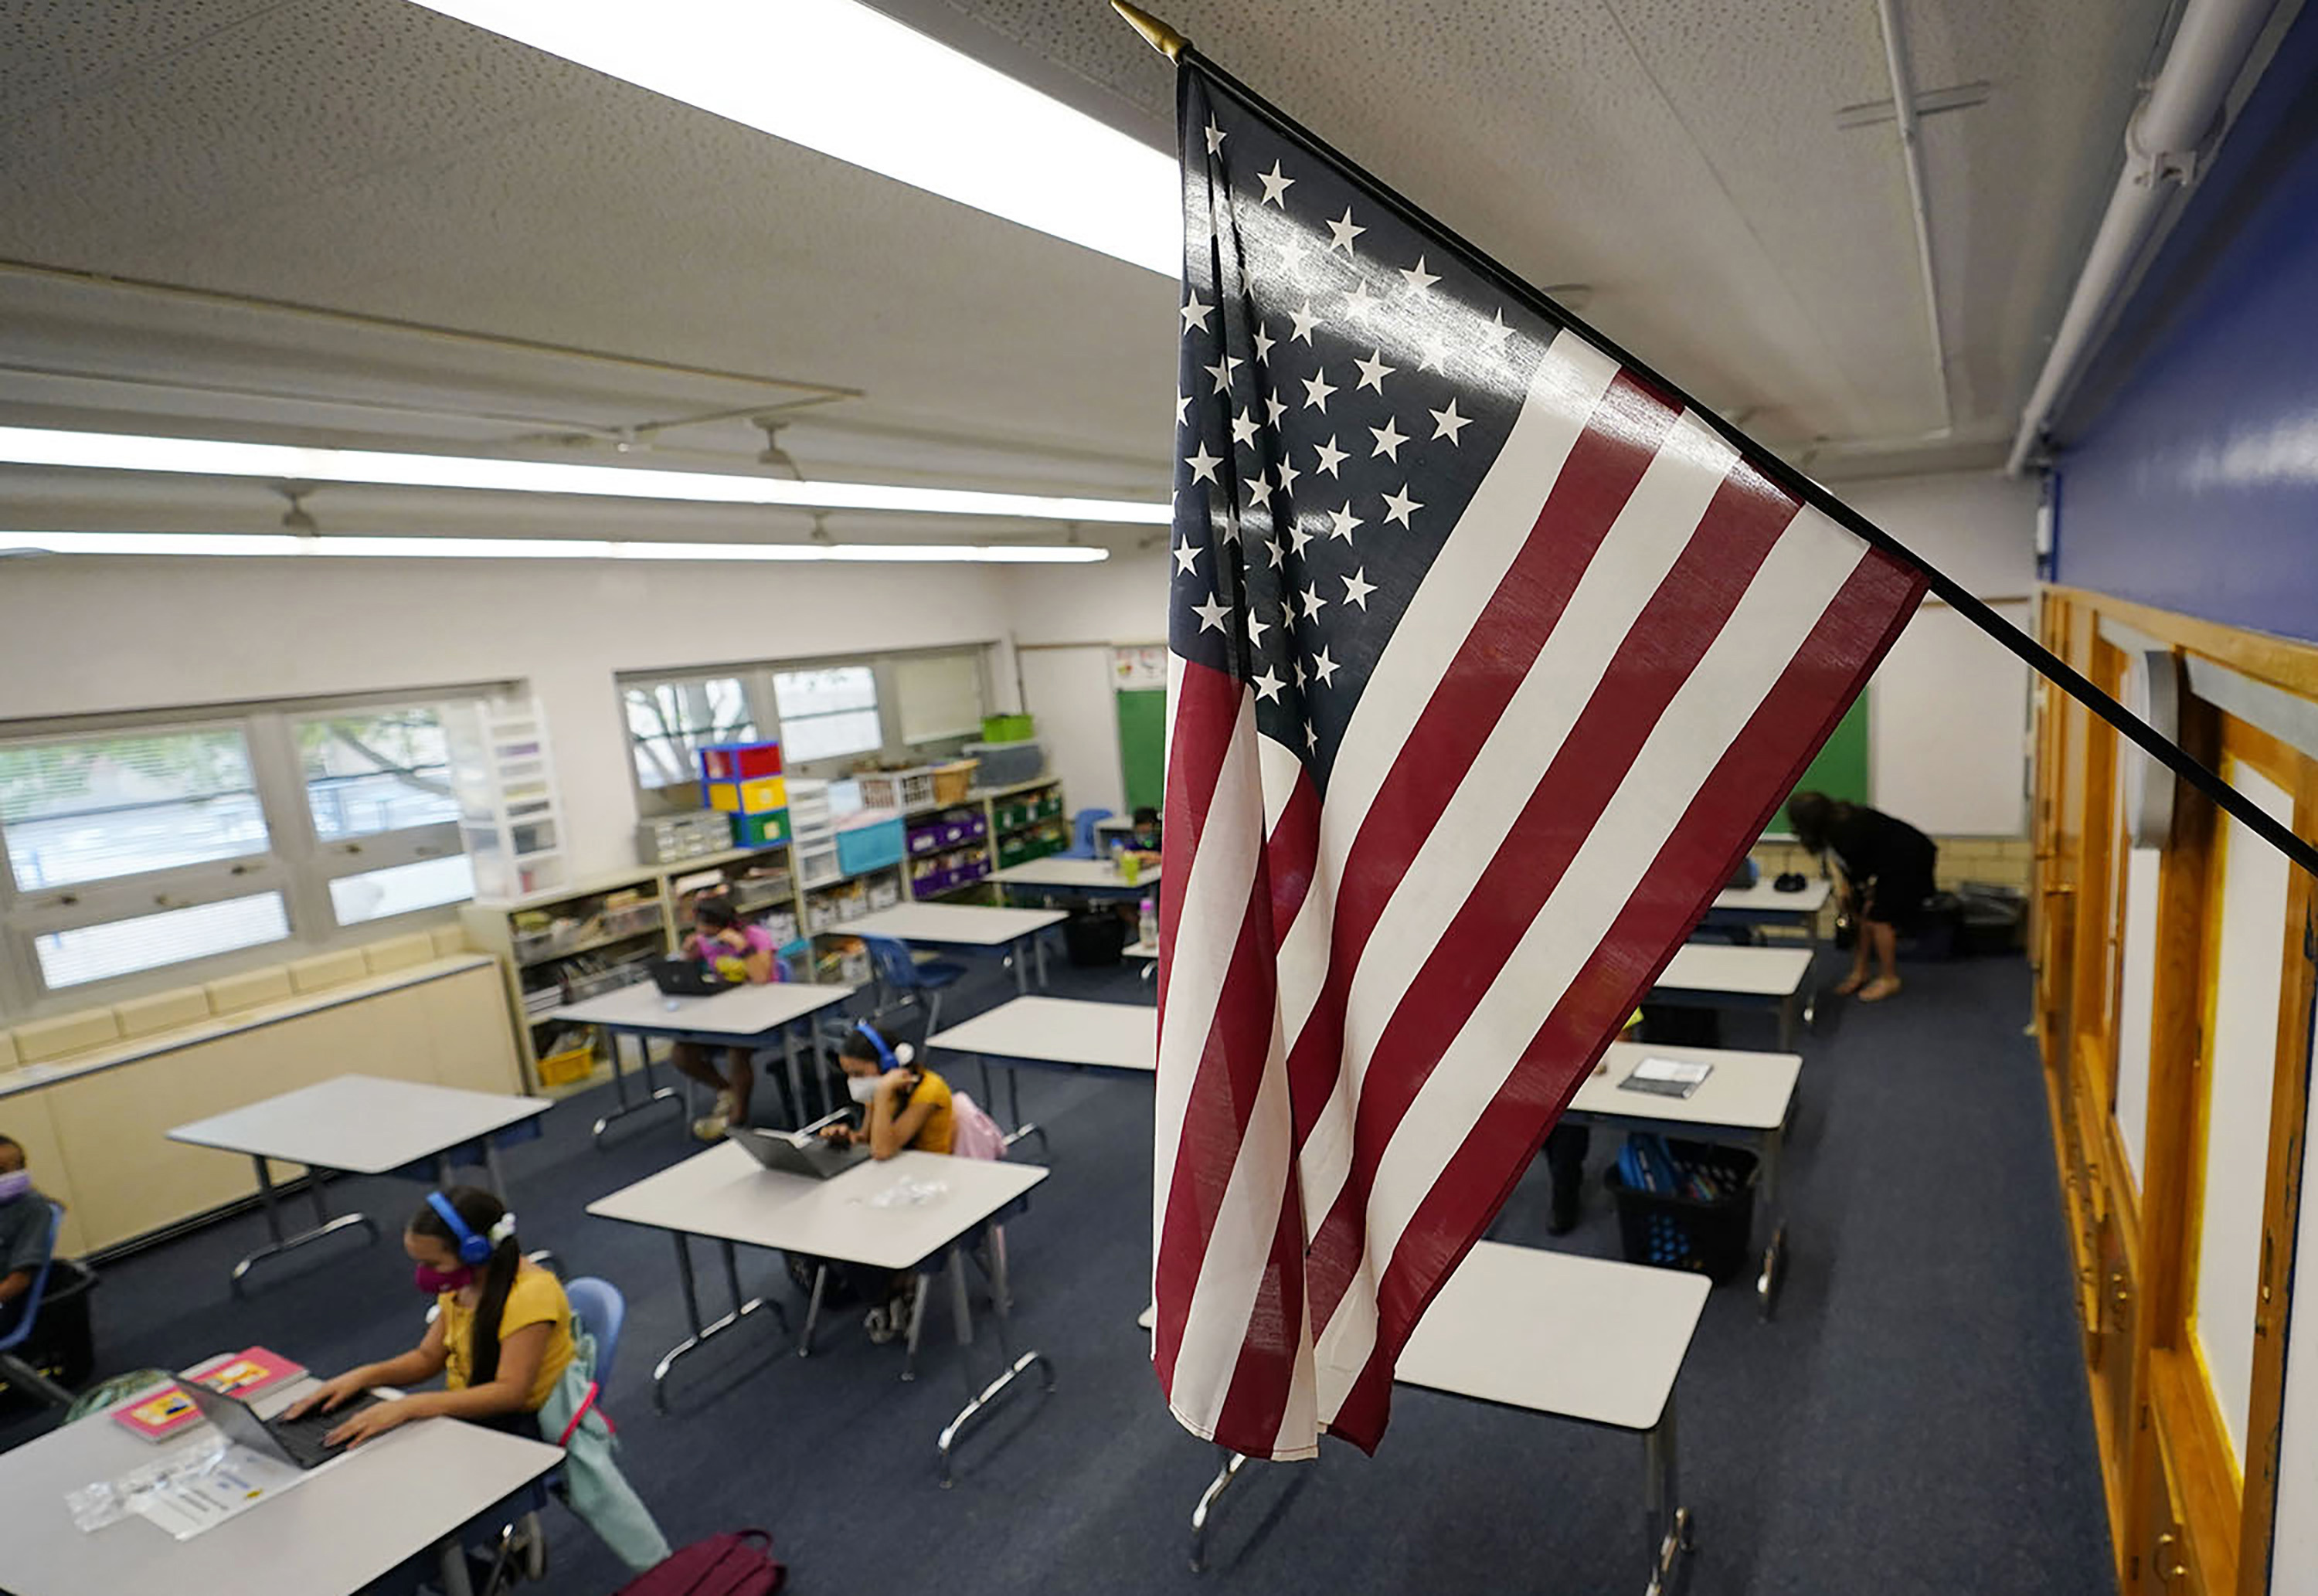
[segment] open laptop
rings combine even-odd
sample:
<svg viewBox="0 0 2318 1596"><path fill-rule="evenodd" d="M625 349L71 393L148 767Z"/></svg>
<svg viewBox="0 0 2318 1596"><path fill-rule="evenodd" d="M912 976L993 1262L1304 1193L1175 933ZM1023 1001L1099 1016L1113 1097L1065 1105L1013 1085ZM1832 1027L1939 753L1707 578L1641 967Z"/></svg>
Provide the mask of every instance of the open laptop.
<svg viewBox="0 0 2318 1596"><path fill-rule="evenodd" d="M857 1145L841 1145L821 1137L755 1127L730 1126L725 1133L728 1138L741 1143L765 1169L821 1179L828 1179L871 1156L867 1148Z"/></svg>
<svg viewBox="0 0 2318 1596"><path fill-rule="evenodd" d="M696 961L679 957L667 957L656 961L651 968L651 978L660 993L670 996L695 996L710 995L729 990L734 983L724 980Z"/></svg>
<svg viewBox="0 0 2318 1596"><path fill-rule="evenodd" d="M345 1454L345 1448L327 1445L324 1438L349 1417L384 1400L367 1394L327 1412L317 1409L297 1419L262 1419L246 1401L212 1390L198 1381L184 1381L179 1385L201 1413L230 1439L262 1455L308 1471Z"/></svg>

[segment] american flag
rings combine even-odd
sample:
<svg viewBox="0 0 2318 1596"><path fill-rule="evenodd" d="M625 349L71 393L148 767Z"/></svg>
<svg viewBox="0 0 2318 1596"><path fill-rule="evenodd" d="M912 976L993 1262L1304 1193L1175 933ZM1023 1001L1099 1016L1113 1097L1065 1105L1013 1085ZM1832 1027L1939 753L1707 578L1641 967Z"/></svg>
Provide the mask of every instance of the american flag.
<svg viewBox="0 0 2318 1596"><path fill-rule="evenodd" d="M1186 63L1178 93L1187 215L1171 577L1171 692L1155 1196L1155 1361L1172 1411L1193 1432L1259 1457L1309 1457L1325 1430L1371 1451L1386 1428L1393 1362L1430 1299L1482 1233L1595 1058L1691 928L1919 602L1923 576L1792 498L1671 396L1539 314L1305 142Z"/></svg>

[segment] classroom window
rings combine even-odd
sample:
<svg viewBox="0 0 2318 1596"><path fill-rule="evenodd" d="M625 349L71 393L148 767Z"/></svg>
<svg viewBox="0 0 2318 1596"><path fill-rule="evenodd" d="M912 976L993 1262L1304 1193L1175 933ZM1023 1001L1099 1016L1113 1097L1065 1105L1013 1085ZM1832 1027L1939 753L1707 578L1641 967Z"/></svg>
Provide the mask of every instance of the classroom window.
<svg viewBox="0 0 2318 1596"><path fill-rule="evenodd" d="M281 893L268 892L194 905L43 935L33 939L44 986L55 991L286 939L291 933L286 907Z"/></svg>
<svg viewBox="0 0 2318 1596"><path fill-rule="evenodd" d="M34 742L0 748L0 835L4 835L11 877L19 894L263 854L270 847L269 829L256 793L247 738L236 728Z"/></svg>
<svg viewBox="0 0 2318 1596"><path fill-rule="evenodd" d="M295 730L310 810L317 836L325 840L383 833L457 821L458 807L451 789L448 753L438 712L430 705L355 712L297 721Z"/></svg>
<svg viewBox="0 0 2318 1596"><path fill-rule="evenodd" d="M893 673L903 741L912 745L979 736L984 710L981 661L978 655L968 651L903 656L894 662Z"/></svg>
<svg viewBox="0 0 2318 1596"><path fill-rule="evenodd" d="M49 994L164 969L184 981L186 964L277 944L329 946L353 928L440 909L472 896L473 874L462 845L440 705L483 691L463 688L432 703L291 703L168 725L117 718L0 741L0 1006L13 1010Z"/></svg>
<svg viewBox="0 0 2318 1596"><path fill-rule="evenodd" d="M879 709L876 670L867 663L774 671L773 682L785 758L797 763L879 750L885 741Z"/></svg>
<svg viewBox="0 0 2318 1596"><path fill-rule="evenodd" d="M759 722L743 681L738 675L624 683L622 695L639 786L651 791L678 786L698 780L697 749L720 743L759 741Z"/></svg>

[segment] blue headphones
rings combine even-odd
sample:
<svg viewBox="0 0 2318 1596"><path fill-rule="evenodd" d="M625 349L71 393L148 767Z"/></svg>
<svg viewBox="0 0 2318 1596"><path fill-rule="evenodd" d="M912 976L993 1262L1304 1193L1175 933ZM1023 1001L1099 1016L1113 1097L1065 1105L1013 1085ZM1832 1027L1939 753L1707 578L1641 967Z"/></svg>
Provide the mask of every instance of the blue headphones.
<svg viewBox="0 0 2318 1596"><path fill-rule="evenodd" d="M914 1047L904 1042L898 1050L889 1045L878 1031L866 1020L857 1021L856 1030L869 1041L881 1063L883 1070L890 1071L908 1065L914 1059Z"/></svg>
<svg viewBox="0 0 2318 1596"><path fill-rule="evenodd" d="M440 1192L428 1192L427 1202L445 1222L457 1239L457 1255L463 1263L471 1266L481 1266L490 1261L495 1246L491 1240L472 1231L462 1218L449 1200Z"/></svg>

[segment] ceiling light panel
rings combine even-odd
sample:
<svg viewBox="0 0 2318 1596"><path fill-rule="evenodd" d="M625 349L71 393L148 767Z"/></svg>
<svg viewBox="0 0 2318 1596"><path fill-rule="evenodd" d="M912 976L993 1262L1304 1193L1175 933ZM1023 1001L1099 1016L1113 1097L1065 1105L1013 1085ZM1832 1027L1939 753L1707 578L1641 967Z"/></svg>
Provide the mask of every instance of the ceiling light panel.
<svg viewBox="0 0 2318 1596"><path fill-rule="evenodd" d="M726 562L1083 563L1107 559L1106 550L1083 545L1013 545L701 543L566 539L510 539L401 536L58 532L0 532L0 557L67 555L330 559L490 559Z"/></svg>
<svg viewBox="0 0 2318 1596"><path fill-rule="evenodd" d="M799 480L735 474L300 446L0 426L0 464L247 478L304 483L324 482L799 507L822 510L852 509L1134 525L1166 525L1172 519L1169 504L874 484Z"/></svg>
<svg viewBox="0 0 2318 1596"><path fill-rule="evenodd" d="M427 8L908 184L1172 277L1181 268L1181 197L1176 159L852 0L662 0L643 7L624 0L416 0Z"/></svg>

